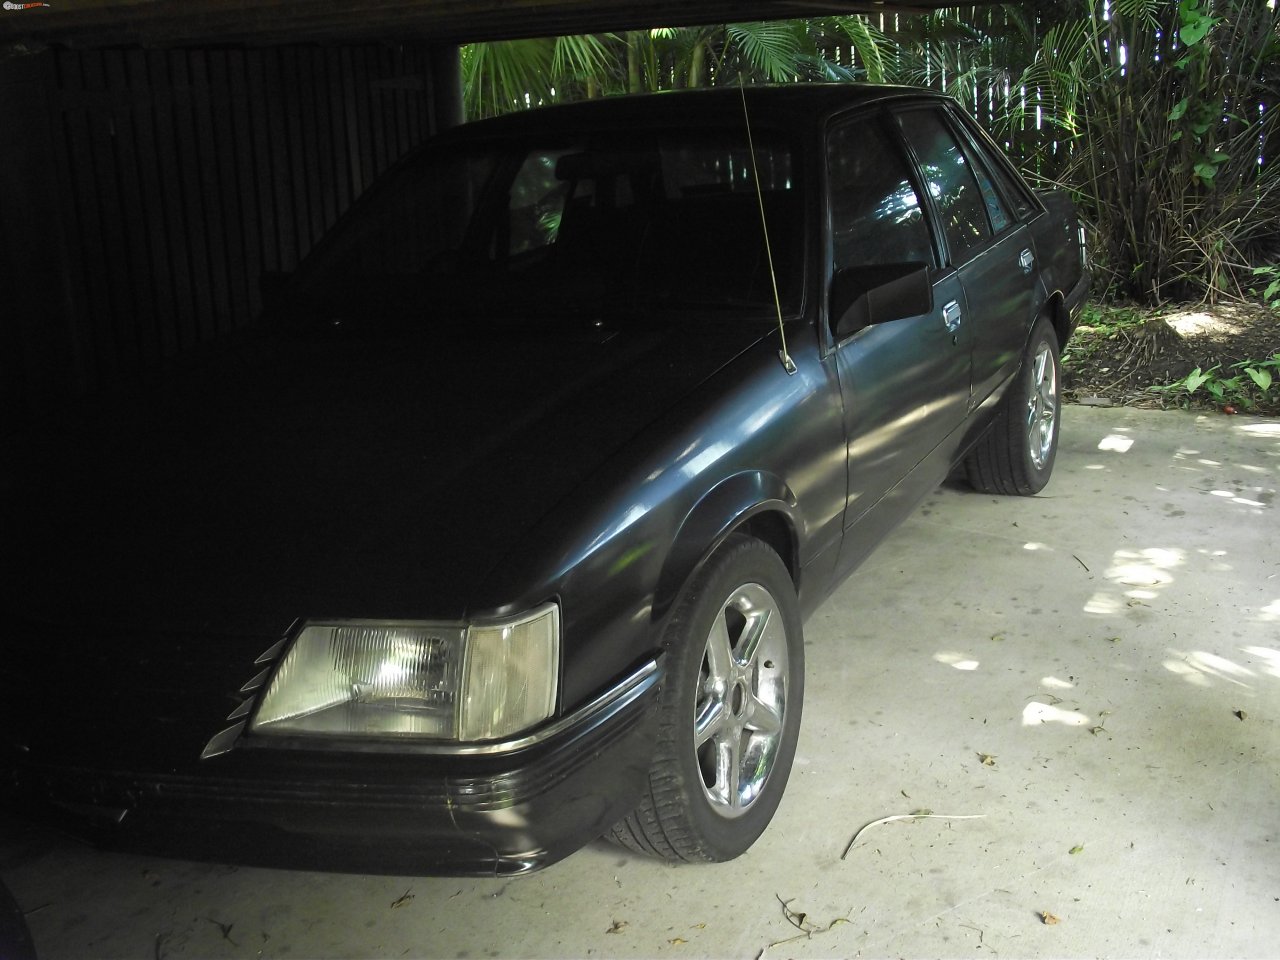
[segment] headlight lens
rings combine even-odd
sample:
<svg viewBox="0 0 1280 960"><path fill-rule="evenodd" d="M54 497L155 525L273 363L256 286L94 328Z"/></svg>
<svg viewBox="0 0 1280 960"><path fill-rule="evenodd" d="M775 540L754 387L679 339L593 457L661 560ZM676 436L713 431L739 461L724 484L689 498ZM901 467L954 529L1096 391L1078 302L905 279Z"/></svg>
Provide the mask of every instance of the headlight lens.
<svg viewBox="0 0 1280 960"><path fill-rule="evenodd" d="M548 603L527 615L504 621L466 626L382 621L348 621L307 623L286 653L263 696L251 727L254 733L282 735L318 734L364 737L404 737L465 741L498 739L520 732L551 716L557 695L560 650L558 606Z"/></svg>

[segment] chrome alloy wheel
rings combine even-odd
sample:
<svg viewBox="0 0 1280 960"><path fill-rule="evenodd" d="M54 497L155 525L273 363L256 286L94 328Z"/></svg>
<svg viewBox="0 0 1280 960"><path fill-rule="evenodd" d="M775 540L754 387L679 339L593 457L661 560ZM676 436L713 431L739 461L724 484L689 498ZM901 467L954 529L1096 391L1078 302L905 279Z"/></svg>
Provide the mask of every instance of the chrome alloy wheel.
<svg viewBox="0 0 1280 960"><path fill-rule="evenodd" d="M718 815L731 819L743 815L760 795L773 768L784 725L789 679L788 646L784 619L774 597L761 584L749 583L738 588L726 599L712 622L703 656L693 720L694 745L705 797Z"/></svg>
<svg viewBox="0 0 1280 960"><path fill-rule="evenodd" d="M1026 410L1027 448L1033 466L1038 470L1043 469L1054 447L1058 405L1057 371L1050 344L1042 341L1038 346L1033 362L1031 381Z"/></svg>

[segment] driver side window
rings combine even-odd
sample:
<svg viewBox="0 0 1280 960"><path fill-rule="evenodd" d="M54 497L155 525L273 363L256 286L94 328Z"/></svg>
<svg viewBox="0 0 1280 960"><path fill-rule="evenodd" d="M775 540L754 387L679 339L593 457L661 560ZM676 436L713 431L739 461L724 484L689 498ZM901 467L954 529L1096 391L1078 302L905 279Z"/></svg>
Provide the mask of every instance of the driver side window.
<svg viewBox="0 0 1280 960"><path fill-rule="evenodd" d="M832 131L828 139L829 190L834 269L838 271L882 264L934 261L931 237L916 189L909 174L907 162L875 117L850 122Z"/></svg>

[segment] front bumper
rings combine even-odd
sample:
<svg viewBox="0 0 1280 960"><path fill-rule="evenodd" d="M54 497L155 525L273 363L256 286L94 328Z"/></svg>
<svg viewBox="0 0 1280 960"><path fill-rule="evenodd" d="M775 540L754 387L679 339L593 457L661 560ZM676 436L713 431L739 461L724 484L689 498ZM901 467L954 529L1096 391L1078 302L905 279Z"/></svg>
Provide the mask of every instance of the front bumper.
<svg viewBox="0 0 1280 960"><path fill-rule="evenodd" d="M423 875L506 875L523 873L555 863L605 832L634 806L647 776L657 727L651 707L661 673L652 661L548 736L511 751L479 756L417 755L307 749L244 748L204 761L195 770L162 774L39 763L18 755L0 760L0 799L9 810L48 821L99 843L171 856L280 867Z"/></svg>

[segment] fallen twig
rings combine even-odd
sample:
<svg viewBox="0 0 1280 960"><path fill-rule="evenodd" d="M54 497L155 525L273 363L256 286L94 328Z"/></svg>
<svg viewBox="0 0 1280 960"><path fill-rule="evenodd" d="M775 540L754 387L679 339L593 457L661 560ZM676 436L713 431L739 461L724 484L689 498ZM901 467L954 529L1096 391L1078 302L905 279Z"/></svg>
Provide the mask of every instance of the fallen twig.
<svg viewBox="0 0 1280 960"><path fill-rule="evenodd" d="M872 827L897 821L908 820L931 819L960 820L985 818L987 815L940 815L929 812L921 812L908 814L888 816L871 822L865 825L856 832L846 847L840 858L843 861L861 836Z"/></svg>
<svg viewBox="0 0 1280 960"><path fill-rule="evenodd" d="M816 926L808 922L806 913L794 911L789 906L790 901L784 901L781 896L775 893L776 898L782 906L784 916L791 925L800 931L797 935L771 943L757 955L757 960L763 957L766 950L802 939L810 939L816 934L824 934L840 924L850 923L848 916L837 917L824 927Z"/></svg>
<svg viewBox="0 0 1280 960"><path fill-rule="evenodd" d="M401 907L413 900L415 897L410 888L403 894L391 903L391 908L394 909Z"/></svg>

